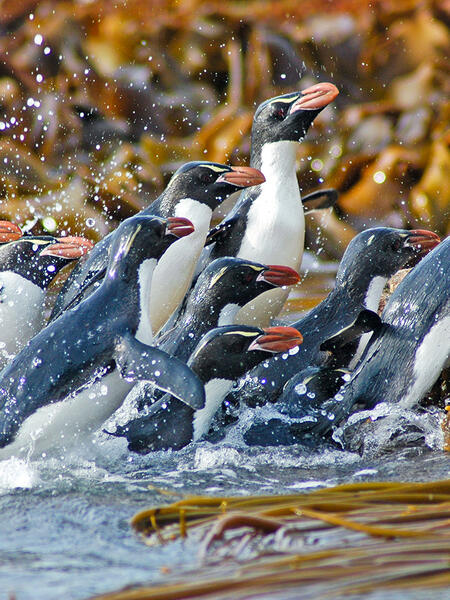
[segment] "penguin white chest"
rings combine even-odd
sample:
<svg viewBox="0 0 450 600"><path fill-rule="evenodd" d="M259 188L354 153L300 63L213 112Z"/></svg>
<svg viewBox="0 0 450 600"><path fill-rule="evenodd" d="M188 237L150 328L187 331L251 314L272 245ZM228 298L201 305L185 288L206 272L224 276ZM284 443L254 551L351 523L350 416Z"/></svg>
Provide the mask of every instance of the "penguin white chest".
<svg viewBox="0 0 450 600"><path fill-rule="evenodd" d="M402 406L409 408L413 406L422 399L427 392L431 388L450 359L450 314L435 323L430 329L420 344L414 357L413 382L406 396L402 402Z"/></svg>
<svg viewBox="0 0 450 600"><path fill-rule="evenodd" d="M204 245L209 230L212 211L207 205L191 199L184 199L178 203L175 212L175 216L186 217L191 220L195 229L193 233L174 242L166 251L160 259L154 271L150 296L150 316L153 333L156 334L180 304L191 282L197 262Z"/></svg>
<svg viewBox="0 0 450 600"><path fill-rule="evenodd" d="M261 170L266 178L266 182L262 184L260 194L253 202L247 216L246 230L237 256L246 259L261 262L265 264L281 264L296 269L300 268L304 245L304 234L305 228L304 213L295 170L295 142L275 142L264 147L262 151L262 163Z"/></svg>
<svg viewBox="0 0 450 600"><path fill-rule="evenodd" d="M121 404L133 385L120 377L119 373L115 370L99 379L87 388L82 390L78 393L59 402L42 407L24 421L14 441L0 451L0 459L22 454L38 456L55 448L69 449L85 440L105 422L117 409Z"/></svg>
<svg viewBox="0 0 450 600"><path fill-rule="evenodd" d="M260 194L254 201L247 215L246 230L237 257L267 264L286 265L298 271L302 260L304 245L305 225L304 214L295 169L295 158L296 142L282 141L264 145L262 152L262 164L261 169L267 180L262 186ZM236 319L237 323L258 326L267 326L279 313L290 291L281 289L274 289L263 293L240 310Z"/></svg>
<svg viewBox="0 0 450 600"><path fill-rule="evenodd" d="M44 298L44 291L37 285L10 270L0 273L0 369L27 344L26 343L40 330L44 322L42 306Z"/></svg>

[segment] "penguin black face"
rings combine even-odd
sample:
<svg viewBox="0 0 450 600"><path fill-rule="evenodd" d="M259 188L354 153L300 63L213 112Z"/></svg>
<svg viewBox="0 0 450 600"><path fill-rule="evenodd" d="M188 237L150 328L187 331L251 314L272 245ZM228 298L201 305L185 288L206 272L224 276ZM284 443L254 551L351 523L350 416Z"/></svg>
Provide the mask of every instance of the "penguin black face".
<svg viewBox="0 0 450 600"><path fill-rule="evenodd" d="M179 238L190 234L195 230L192 224L187 218L177 217L170 217L166 219L154 216L137 215L122 222L114 234L114 240L110 250L110 262L108 270L109 278L115 278L118 271L121 270L125 272L129 269L134 269L147 259L159 259L170 245Z"/></svg>
<svg viewBox="0 0 450 600"><path fill-rule="evenodd" d="M15 240L0 246L0 266L2 271L11 271L20 275L43 289L47 287L51 281L64 266L87 253L93 246L92 242L82 237L69 236L57 238L50 236L23 236Z"/></svg>
<svg viewBox="0 0 450 600"><path fill-rule="evenodd" d="M295 285L300 279L299 275L289 267L274 265L265 265L232 257L227 257L214 260L205 270L199 278L199 292L204 296L212 295L225 301L235 303L241 306L259 294L276 287Z"/></svg>
<svg viewBox="0 0 450 600"><path fill-rule="evenodd" d="M282 141L293 141L298 142L305 136L308 129L320 111L334 100L340 92L332 83L319 83L304 90L279 96L268 100L262 103L255 112L252 129L252 146L261 148L266 143Z"/></svg>
<svg viewBox="0 0 450 600"><path fill-rule="evenodd" d="M251 167L229 166L218 163L195 161L186 164L179 168L172 177L166 189L166 194L179 200L189 198L207 205L213 210L224 200L236 191L263 183L265 179L260 171Z"/></svg>
<svg viewBox="0 0 450 600"><path fill-rule="evenodd" d="M208 381L215 378L230 380L235 379L266 358L272 353L285 352L298 346L303 340L301 334L295 329L291 327L272 327L264 329L240 325L233 325L214 329L203 337L190 359L189 364L202 381Z"/></svg>
<svg viewBox="0 0 450 600"><path fill-rule="evenodd" d="M349 277L352 271L358 276L382 277L389 278L413 259L419 258L437 245L441 239L434 233L426 230L405 230L390 228L372 228L358 234L350 243L341 262L338 278Z"/></svg>

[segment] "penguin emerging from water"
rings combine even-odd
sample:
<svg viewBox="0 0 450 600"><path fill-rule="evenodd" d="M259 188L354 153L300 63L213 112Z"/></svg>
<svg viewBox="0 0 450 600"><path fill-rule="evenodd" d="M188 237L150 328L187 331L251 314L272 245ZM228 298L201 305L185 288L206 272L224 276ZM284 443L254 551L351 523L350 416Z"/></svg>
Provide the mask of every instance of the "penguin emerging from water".
<svg viewBox="0 0 450 600"><path fill-rule="evenodd" d="M191 356L188 364L204 384L206 398L204 408L196 410L167 394L151 406L148 414L133 420L125 426L121 426L111 435L127 437L129 450L141 453L172 448L180 449L192 441L198 440L209 431L212 420L224 397L236 378L252 366L262 361L270 353L287 352L302 343L303 337L296 329L289 327L272 327L264 330L252 327L233 325L214 329L204 336Z"/></svg>
<svg viewBox="0 0 450 600"><path fill-rule="evenodd" d="M295 165L297 144L303 139L316 116L338 96L338 89L332 83L319 83L302 91L286 94L267 100L260 105L254 115L251 138L251 166L262 171L266 179L265 183L245 192L224 221L210 233L208 240L212 245L209 260L224 256L234 256L262 263L284 264L298 271L301 263L304 245L304 213L297 178ZM249 307L240 312L239 321L252 325L266 325L279 313L288 293L283 290L272 290L255 299Z"/></svg>
<svg viewBox="0 0 450 600"><path fill-rule="evenodd" d="M244 402L251 406L276 401L288 380L302 370L310 366L323 364L329 357L328 353L321 351L320 346L324 341L355 322L360 312L365 309L377 310L384 285L391 276L410 261L420 256L435 246L439 241L439 236L423 229L410 231L390 228L373 228L360 233L350 243L344 254L338 269L334 290L316 307L304 317L291 325L303 332L305 339L301 353L285 357L273 357L254 368L238 381L236 388L227 398L231 406ZM351 353L340 350L334 358L331 367L346 367L353 368L371 334L362 337L358 347L350 347Z"/></svg>
<svg viewBox="0 0 450 600"><path fill-rule="evenodd" d="M147 208L138 215L156 215L164 218L173 217L186 217L194 224L195 232L186 239L181 239L166 252L155 270L150 298L150 314L152 330L157 333L181 302L190 284L200 254L202 250L209 230L212 211L225 199L233 193L244 188L261 184L265 177L256 169L248 167L234 167L205 161L187 163L175 172L164 192ZM64 310L75 305L91 291L92 285L102 279L107 265L107 251L114 238L115 231L98 243L85 261L77 266L57 299L52 316L54 321Z"/></svg>
<svg viewBox="0 0 450 600"><path fill-rule="evenodd" d="M96 429L119 407L136 380L148 380L198 409L204 405L204 388L198 378L184 363L149 345L154 341L148 318L148 291L155 268L167 248L180 236L192 233L194 227L187 219L174 217L166 220L157 217L137 216L123 222L118 228L111 247L107 271L100 287L76 307L68 311L33 338L28 345L0 375L0 448L0 459L22 452L42 453L55 445L62 446Z"/></svg>
<svg viewBox="0 0 450 600"><path fill-rule="evenodd" d="M277 287L295 285L300 279L298 274L288 267L273 265L264 265L241 259L228 257L214 260L200 275L194 287L188 295L182 314L169 331L157 338L156 343L159 348L187 363L201 338L211 330L217 327L233 324L237 311L249 301L265 291ZM137 396L139 400L138 408L150 404L152 400L158 399L163 394L149 386L140 387Z"/></svg>
<svg viewBox="0 0 450 600"><path fill-rule="evenodd" d="M322 435L328 433L334 425L350 414L357 405L369 410L381 402L398 404L405 408L413 408L432 387L442 371L450 362L450 237L447 237L415 267L408 273L389 298L379 320L378 326L374 326L374 332L360 361L352 373L349 381L331 398L322 404L322 418L311 424L310 432ZM329 340L324 347L331 345ZM347 331L342 334L348 338ZM331 340L334 346L337 340Z"/></svg>
<svg viewBox="0 0 450 600"><path fill-rule="evenodd" d="M82 237L22 236L18 226L4 222L0 226L0 239L7 240L5 228L10 228L9 242L0 244L0 369L19 352L44 325L44 303L46 290L53 279L63 267L87 253L94 246L90 241ZM15 228L12 233L11 227Z"/></svg>

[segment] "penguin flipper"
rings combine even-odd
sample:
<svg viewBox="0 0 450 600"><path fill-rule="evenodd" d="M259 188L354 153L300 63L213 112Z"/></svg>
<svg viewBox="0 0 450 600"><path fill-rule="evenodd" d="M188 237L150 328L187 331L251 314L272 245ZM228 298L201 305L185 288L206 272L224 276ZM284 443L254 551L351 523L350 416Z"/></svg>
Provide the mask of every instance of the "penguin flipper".
<svg viewBox="0 0 450 600"><path fill-rule="evenodd" d="M336 203L338 199L338 193L336 189L331 188L329 189L319 190L311 193L302 198L302 202L304 206L304 213L307 214L314 211L328 208L333 207ZM319 200L323 197L322 201Z"/></svg>
<svg viewBox="0 0 450 600"><path fill-rule="evenodd" d="M363 309L358 315L354 322L323 342L320 346L320 350L334 352L365 333L372 332L377 333L383 324L378 314L368 309Z"/></svg>
<svg viewBox="0 0 450 600"><path fill-rule="evenodd" d="M221 241L225 238L228 232L234 225L239 219L239 215L234 215L225 219L215 227L209 231L205 242L205 246L209 245L216 242Z"/></svg>
<svg viewBox="0 0 450 600"><path fill-rule="evenodd" d="M204 386L198 377L185 363L161 350L138 341L132 334L125 334L117 343L114 357L121 376L126 380L135 381L149 381L155 384L158 388L168 392L189 406L195 409L203 408L205 404L205 397Z"/></svg>

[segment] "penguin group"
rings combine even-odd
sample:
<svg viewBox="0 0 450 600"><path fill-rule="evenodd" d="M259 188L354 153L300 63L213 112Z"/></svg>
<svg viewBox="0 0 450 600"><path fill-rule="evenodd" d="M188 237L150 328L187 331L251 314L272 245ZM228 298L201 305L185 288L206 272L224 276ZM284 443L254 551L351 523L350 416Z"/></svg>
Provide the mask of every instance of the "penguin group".
<svg viewBox="0 0 450 600"><path fill-rule="evenodd" d="M450 242L429 231L377 227L359 233L348 246L338 269L335 288L324 301L299 321L285 325L275 322L292 285L298 284L304 244L305 226L304 214L312 204L314 209L332 206L337 196L333 190L323 190L301 199L295 168L296 148L319 113L340 93L332 83L324 82L264 101L256 110L252 128L250 166L231 166L205 161L188 162L175 172L162 194L144 210L126 220L95 246L82 238L23 235L19 226L4 220L0 226L0 459L23 455L39 457L83 443L98 431L127 440L129 451L142 453L168 449L179 450L193 441L218 439L237 422L242 405L256 413L244 439L250 445L295 444L314 436L325 437L358 406L370 407L387 400L412 406L428 392L448 362L450 350ZM77 258L77 262L58 295L45 324L45 291L60 269ZM110 431L105 425L131 392L137 416ZM417 262L390 297L381 315L378 311L384 285L395 272ZM212 212L236 191L241 194L231 212L211 230ZM258 421L258 407L270 403L280 415L268 421Z"/></svg>

